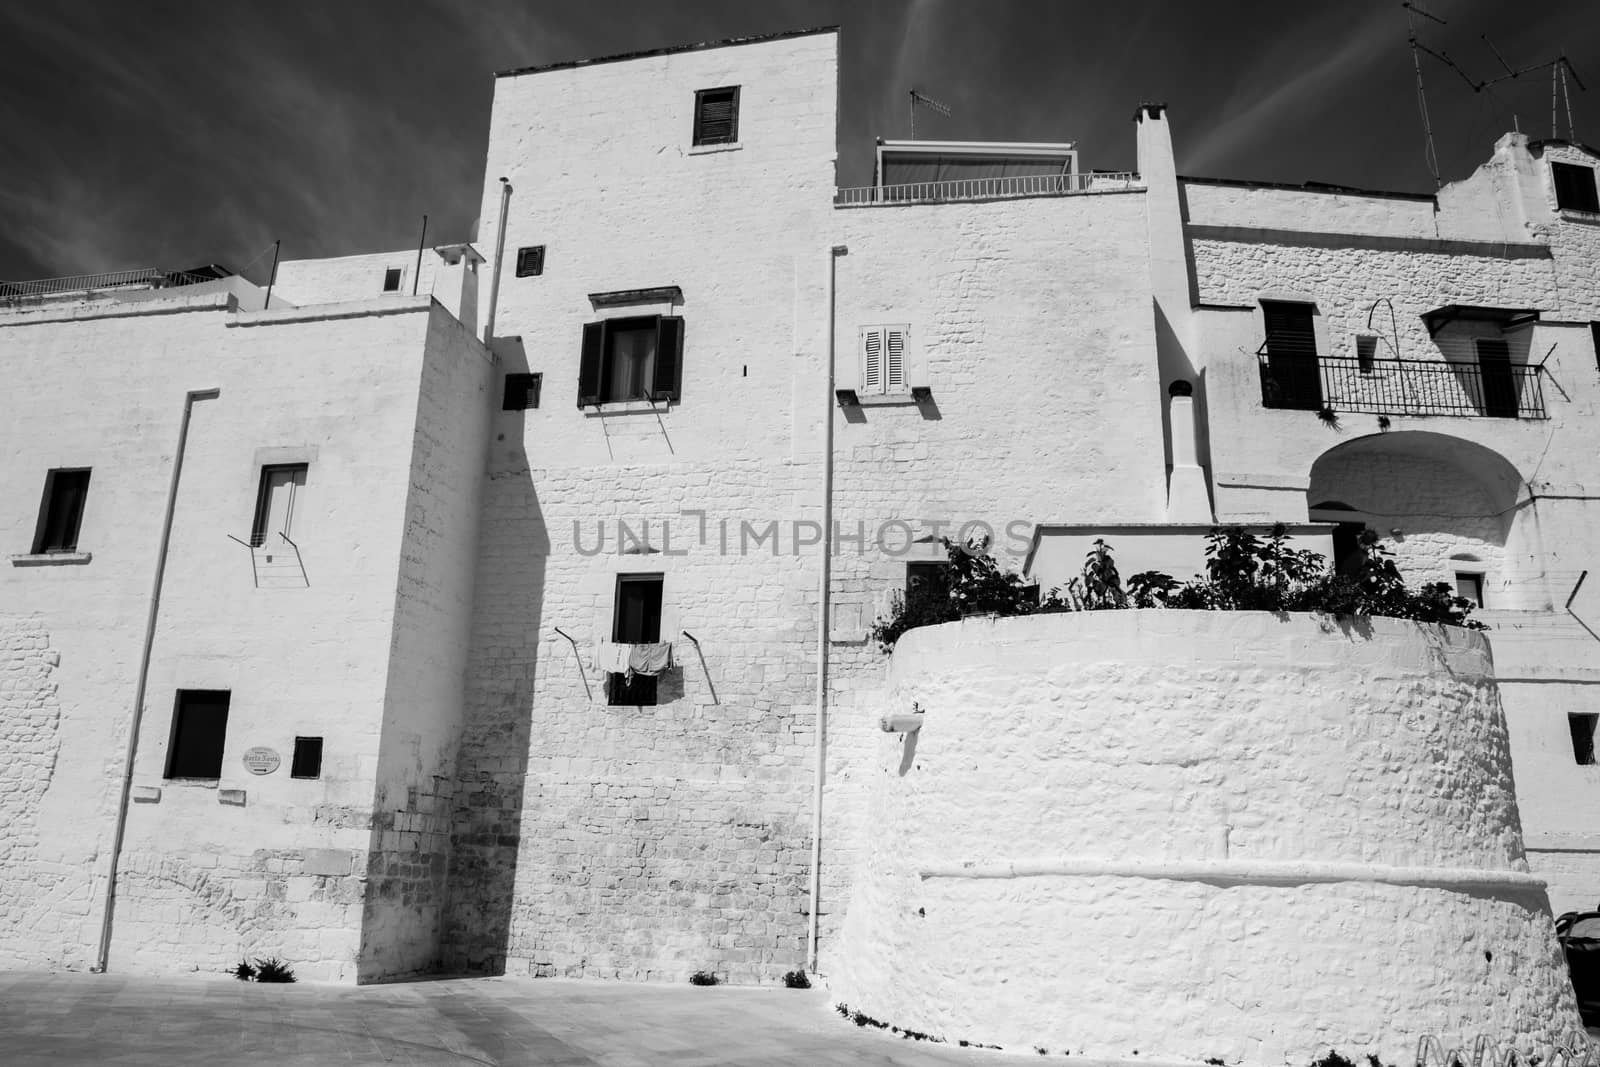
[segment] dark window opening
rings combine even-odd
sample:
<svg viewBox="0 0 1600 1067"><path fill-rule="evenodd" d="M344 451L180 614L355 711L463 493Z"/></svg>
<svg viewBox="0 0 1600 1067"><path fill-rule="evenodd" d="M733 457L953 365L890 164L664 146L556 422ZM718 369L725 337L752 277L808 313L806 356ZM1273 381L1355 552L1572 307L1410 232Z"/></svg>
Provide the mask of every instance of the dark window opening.
<svg viewBox="0 0 1600 1067"><path fill-rule="evenodd" d="M291 778L304 779L316 779L320 777L323 747L323 737L296 736L295 740L290 772Z"/></svg>
<svg viewBox="0 0 1600 1067"><path fill-rule="evenodd" d="M1482 392L1481 400L1483 413L1488 416L1513 418L1517 416L1519 406L1518 385L1512 365L1508 341L1497 338L1480 338L1475 341Z"/></svg>
<svg viewBox="0 0 1600 1067"><path fill-rule="evenodd" d="M643 316L605 320L585 325L580 370L578 403L580 407L633 400L672 401L680 399L683 334L683 319L675 316Z"/></svg>
<svg viewBox="0 0 1600 1067"><path fill-rule="evenodd" d="M1597 720L1600 720L1600 714L1569 714L1568 719L1576 764L1588 766L1595 764L1595 739Z"/></svg>
<svg viewBox="0 0 1600 1067"><path fill-rule="evenodd" d="M654 643L660 640L663 582L662 574L624 574L617 577L612 641L628 644ZM657 702L657 677L634 674L630 680L624 674L610 674L608 680L608 703L613 706L654 706Z"/></svg>
<svg viewBox="0 0 1600 1067"><path fill-rule="evenodd" d="M403 274L402 268L390 268L385 271L383 286L383 292L399 292Z"/></svg>
<svg viewBox="0 0 1600 1067"><path fill-rule="evenodd" d="M304 493L308 464L263 465L259 485L257 501L250 542L253 547L261 547L277 539L278 535L292 539L292 526L296 507Z"/></svg>
<svg viewBox="0 0 1600 1067"><path fill-rule="evenodd" d="M1364 374L1371 374L1375 368L1377 345L1377 337L1370 335L1358 335L1356 339L1356 348L1359 371Z"/></svg>
<svg viewBox="0 0 1600 1067"><path fill-rule="evenodd" d="M1323 406L1323 394L1314 327L1314 305L1307 303L1262 301L1266 337L1265 344L1267 358L1263 370L1264 399L1267 407L1307 410L1317 410Z"/></svg>
<svg viewBox="0 0 1600 1067"><path fill-rule="evenodd" d="M1479 608L1483 608L1483 593L1484 577L1481 573L1465 572L1456 572L1455 577L1456 596L1466 599Z"/></svg>
<svg viewBox="0 0 1600 1067"><path fill-rule="evenodd" d="M696 94L693 145L732 144L738 141L739 86L700 90Z"/></svg>
<svg viewBox="0 0 1600 1067"><path fill-rule="evenodd" d="M905 598L907 605L919 603L942 603L949 599L949 563L944 561L913 561L906 564Z"/></svg>
<svg viewBox="0 0 1600 1067"><path fill-rule="evenodd" d="M179 690L177 694L165 778L216 779L220 777L231 693L225 690Z"/></svg>
<svg viewBox="0 0 1600 1067"><path fill-rule="evenodd" d="M1595 353L1597 370L1600 370L1600 321L1594 321L1590 323L1592 343Z"/></svg>
<svg viewBox="0 0 1600 1067"><path fill-rule="evenodd" d="M545 257L545 245L521 247L517 253L515 276L519 277L538 276L543 274Z"/></svg>
<svg viewBox="0 0 1600 1067"><path fill-rule="evenodd" d="M542 384L542 373L510 373L506 374L502 410L521 410L539 407L540 395Z"/></svg>
<svg viewBox="0 0 1600 1067"><path fill-rule="evenodd" d="M76 550L91 471L86 469L57 469L48 471L32 550L33 554L72 552Z"/></svg>
<svg viewBox="0 0 1600 1067"><path fill-rule="evenodd" d="M1600 214L1600 190L1597 186L1595 168L1552 161L1551 168L1558 209Z"/></svg>

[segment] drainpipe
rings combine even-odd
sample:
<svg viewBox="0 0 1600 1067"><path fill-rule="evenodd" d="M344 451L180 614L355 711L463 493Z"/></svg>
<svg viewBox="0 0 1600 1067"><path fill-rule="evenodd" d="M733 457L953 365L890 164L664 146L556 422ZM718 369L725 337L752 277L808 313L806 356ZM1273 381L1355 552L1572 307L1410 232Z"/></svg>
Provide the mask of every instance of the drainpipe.
<svg viewBox="0 0 1600 1067"><path fill-rule="evenodd" d="M500 177L502 194L493 272L484 332L484 344L489 345L494 334L497 301L502 269L507 221L507 209L512 188L505 177Z"/></svg>
<svg viewBox="0 0 1600 1067"><path fill-rule="evenodd" d="M117 874L129 807L135 758L146 694L147 683L176 501L193 403L197 400L214 399L220 396L220 388L189 391L186 395L168 493L148 609L141 657L138 671L131 723L123 769L120 795L103 906L100 936L93 973L106 972L112 928Z"/></svg>
<svg viewBox="0 0 1600 1067"><path fill-rule="evenodd" d="M811 874L808 943L808 971L817 971L820 900L820 875L823 791L825 771L825 742L832 537L833 429L835 408L836 274L838 257L847 254L846 246L836 245L830 249L827 284L826 403L824 423L822 505L822 557L819 572L819 608L815 726Z"/></svg>

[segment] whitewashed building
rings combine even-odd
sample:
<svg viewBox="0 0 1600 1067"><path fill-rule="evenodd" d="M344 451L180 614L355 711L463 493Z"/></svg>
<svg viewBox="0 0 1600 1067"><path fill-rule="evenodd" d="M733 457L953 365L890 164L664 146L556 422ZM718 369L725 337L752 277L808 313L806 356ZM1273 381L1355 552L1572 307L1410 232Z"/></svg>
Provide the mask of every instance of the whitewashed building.
<svg viewBox="0 0 1600 1067"><path fill-rule="evenodd" d="M282 265L271 303L234 278L215 294L90 278L72 293L8 289L0 313L0 528L10 560L0 579L0 964L219 970L246 954L284 956L306 977L359 981L431 970L676 979L700 969L748 983L831 967L851 876L873 845L867 805L887 662L867 633L896 590L941 559L938 537L987 532L1005 560L1053 582L1076 568L1086 536L1106 531L1126 559L1186 572L1210 523L1287 523L1336 554L1358 524L1378 530L1411 580L1450 580L1482 602L1504 700L1527 855L1559 911L1600 901L1600 770L1593 764L1600 580L1584 581L1595 551L1600 226L1593 149L1508 135L1479 172L1431 197L1179 177L1163 107L1138 107L1136 172L1093 171L1070 145L883 143L872 188L836 189L837 33L825 29L497 75L476 244ZM598 642L672 642L673 668L632 682L593 667Z"/></svg>

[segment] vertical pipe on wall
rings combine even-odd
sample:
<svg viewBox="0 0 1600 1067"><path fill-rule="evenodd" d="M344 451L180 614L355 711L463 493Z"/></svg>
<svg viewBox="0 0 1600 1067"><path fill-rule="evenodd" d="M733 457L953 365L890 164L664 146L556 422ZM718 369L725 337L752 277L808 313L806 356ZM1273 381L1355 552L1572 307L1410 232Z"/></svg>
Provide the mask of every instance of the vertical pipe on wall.
<svg viewBox="0 0 1600 1067"><path fill-rule="evenodd" d="M507 221L507 210L512 187L504 176L499 179L502 185L500 211L491 287L484 331L484 341L486 345L491 343L494 332L498 294L501 278Z"/></svg>
<svg viewBox="0 0 1600 1067"><path fill-rule="evenodd" d="M131 792L133 773L162 588L193 402L220 397L220 389L191 390L186 394L167 497L147 613L147 617L122 776L120 793L103 904L101 930L93 972L104 973L107 967L112 926L118 865L124 837Z"/></svg>
<svg viewBox="0 0 1600 1067"><path fill-rule="evenodd" d="M835 408L836 278L837 258L847 253L846 246L836 245L829 250L826 303L827 307L826 384L822 464L823 468L822 501L822 555L819 571L816 702L815 720L812 843L808 949L808 970L816 972L818 956L822 811L825 770L825 742L832 539L833 428Z"/></svg>

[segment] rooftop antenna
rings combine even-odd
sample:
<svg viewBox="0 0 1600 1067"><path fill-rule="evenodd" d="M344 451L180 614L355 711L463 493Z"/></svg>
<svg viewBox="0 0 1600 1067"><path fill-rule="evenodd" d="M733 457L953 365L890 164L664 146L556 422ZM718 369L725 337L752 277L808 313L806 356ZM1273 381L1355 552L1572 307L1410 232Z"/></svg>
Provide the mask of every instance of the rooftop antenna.
<svg viewBox="0 0 1600 1067"><path fill-rule="evenodd" d="M1402 7L1407 11L1408 39L1413 59L1419 108L1425 135L1425 162L1435 182L1436 190L1442 187L1442 183L1428 108L1419 52L1424 51L1434 54L1419 42L1416 30L1416 16L1420 15L1442 25L1447 23L1409 2L1403 2ZM1455 63L1438 56L1453 67Z"/></svg>
<svg viewBox="0 0 1600 1067"><path fill-rule="evenodd" d="M910 139L915 139L915 125L916 109L919 104L947 118L951 116L951 111L950 107L921 93L914 88L909 91L910 100L909 104L910 118Z"/></svg>

